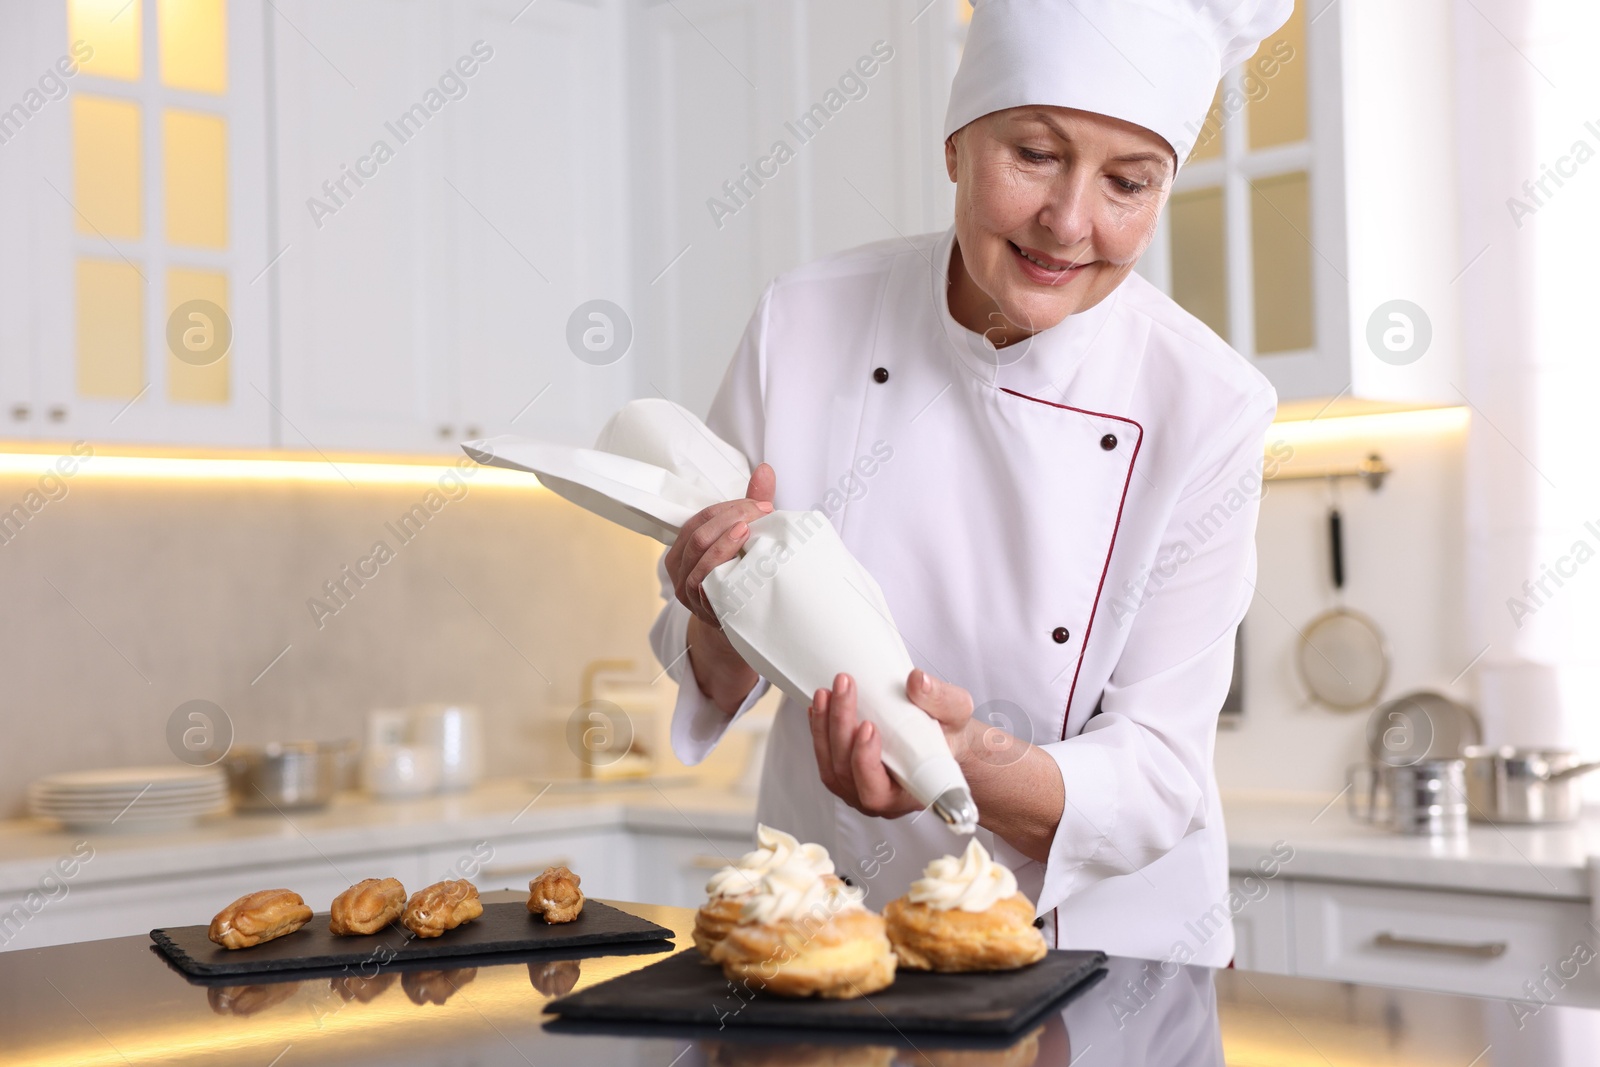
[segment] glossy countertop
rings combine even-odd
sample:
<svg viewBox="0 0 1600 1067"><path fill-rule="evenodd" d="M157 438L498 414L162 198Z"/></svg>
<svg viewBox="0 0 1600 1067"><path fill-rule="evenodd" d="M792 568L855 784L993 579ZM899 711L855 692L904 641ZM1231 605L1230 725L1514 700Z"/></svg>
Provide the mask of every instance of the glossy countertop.
<svg viewBox="0 0 1600 1067"><path fill-rule="evenodd" d="M198 984L168 966L143 936L0 953L0 1063L69 1067L158 1064L268 1067L449 1065L567 1067L576 1063L692 1067L735 1064L1050 1067L1268 1065L1479 1067L1536 1064L1552 1067L1592 1063L1600 1040L1600 1012L1412 992L1124 959L1112 959L1106 976L1010 1042L972 1042L920 1033L881 1034L765 1033L730 1025L722 1031L564 1025L543 1010L550 999L661 959L666 953L650 945L629 954L548 954L493 958L476 966L386 973L359 982L323 977L228 987ZM618 905L674 930L676 946L688 946L692 910L623 903ZM517 893L493 893L485 899L521 899Z"/></svg>
<svg viewBox="0 0 1600 1067"><path fill-rule="evenodd" d="M142 834L74 833L35 818L0 821L0 896L28 891L51 865L85 838L93 844L95 858L75 875L74 885L102 884L279 863L314 862L323 857L505 837L612 829L746 836L754 831L755 797L691 780L609 784L499 779L467 792L400 801L377 801L359 794L341 794L329 808L319 811L214 817L184 831ZM1590 810L1574 824L1537 826L1473 825L1462 839L1440 840L1391 833L1350 819L1343 794L1223 792L1231 869L1245 873L1269 858L1292 854L1280 867L1279 876L1582 900L1591 899L1589 858L1600 853L1600 814Z"/></svg>

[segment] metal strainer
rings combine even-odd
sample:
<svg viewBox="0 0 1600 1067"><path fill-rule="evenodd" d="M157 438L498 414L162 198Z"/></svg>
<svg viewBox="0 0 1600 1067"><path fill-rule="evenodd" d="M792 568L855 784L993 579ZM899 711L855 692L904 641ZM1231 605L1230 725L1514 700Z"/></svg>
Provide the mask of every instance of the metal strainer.
<svg viewBox="0 0 1600 1067"><path fill-rule="evenodd" d="M1302 632L1302 640L1297 652L1298 673L1314 701L1336 710L1355 710L1377 702L1388 680L1391 663L1390 648L1383 631L1371 617L1340 604L1313 619ZM1344 566L1341 515L1336 504L1330 507L1328 523L1333 584L1342 601Z"/></svg>

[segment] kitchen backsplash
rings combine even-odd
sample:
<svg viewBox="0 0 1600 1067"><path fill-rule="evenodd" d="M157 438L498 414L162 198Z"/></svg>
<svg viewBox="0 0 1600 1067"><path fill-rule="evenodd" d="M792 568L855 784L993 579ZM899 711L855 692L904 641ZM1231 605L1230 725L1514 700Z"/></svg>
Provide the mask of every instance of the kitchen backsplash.
<svg viewBox="0 0 1600 1067"><path fill-rule="evenodd" d="M229 713L239 742L362 736L365 713L372 708L445 700L475 702L487 716L489 774L573 775L578 764L563 742L563 724L578 702L581 667L597 657L633 659L646 682L657 675L646 634L660 603L654 573L659 547L538 490L468 484L439 494L436 510L415 511L429 486L79 479L0 547L0 581L8 609L0 619L0 642L8 675L6 744L0 747L0 814L20 814L26 782L49 771L172 761L165 734L170 713L189 699L209 699ZM1377 618L1394 648L1389 695L1428 685L1470 697L1461 579L1462 436L1401 431L1354 441L1295 443L1292 464L1348 463L1375 448L1395 469L1380 493L1349 482L1341 488L1348 566L1345 602ZM1292 666L1299 628L1335 600L1327 575L1325 483L1274 484L1262 502L1257 600L1247 621L1245 708L1240 726L1220 732L1216 760L1223 788L1338 790L1347 764L1361 758L1365 713L1341 714L1306 705ZM0 476L0 503L21 499L36 479Z"/></svg>
<svg viewBox="0 0 1600 1067"><path fill-rule="evenodd" d="M166 740L167 717L186 700L208 699L228 712L238 742L363 736L367 710L447 699L478 704L485 713L489 774L577 774L578 764L563 743L561 725L579 701L580 669L595 657L634 659L645 681L657 674L646 635L659 604L654 574L659 545L599 520L534 487L333 484L79 479L0 547L0 579L8 609L0 620L0 641L8 676L6 744L0 746L0 813L20 814L26 782L52 770L173 762ZM0 501L21 500L36 478L0 477Z"/></svg>
<svg viewBox="0 0 1600 1067"><path fill-rule="evenodd" d="M1294 454L1283 470L1353 466L1375 451L1393 468L1377 492L1349 479L1332 491L1324 480L1271 483L1262 501L1258 533L1258 592L1245 624L1245 707L1239 727L1219 732L1215 763L1222 788L1326 792L1330 798L1343 788L1347 765L1366 758L1365 733L1370 708L1341 713L1308 703L1294 663L1302 632L1316 615L1340 602L1331 582L1327 516L1331 492L1336 492L1342 515L1346 570L1342 603L1376 620L1392 648L1392 666L1383 699L1429 687L1473 703L1475 677L1469 669L1477 652L1467 636L1463 575L1463 488L1466 419L1401 416L1274 426L1267 439L1289 442Z"/></svg>

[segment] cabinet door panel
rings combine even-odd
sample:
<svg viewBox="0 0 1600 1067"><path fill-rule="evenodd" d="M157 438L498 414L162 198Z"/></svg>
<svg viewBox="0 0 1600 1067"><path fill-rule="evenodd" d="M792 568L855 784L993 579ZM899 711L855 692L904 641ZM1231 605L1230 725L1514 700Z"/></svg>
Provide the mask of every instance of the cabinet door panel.
<svg viewBox="0 0 1600 1067"><path fill-rule="evenodd" d="M462 437L513 432L589 445L606 417L626 398L637 350L629 340L631 316L627 269L632 250L626 194L633 153L625 132L621 59L624 36L620 9L561 0L547 0L517 13L526 2L464 4L455 16L458 40L480 42L493 53L469 82L440 182L441 210L452 237L450 286L455 424ZM620 306L630 321L615 321L608 342L616 348L579 358L568 342L568 320L581 305L599 298Z"/></svg>
<svg viewBox="0 0 1600 1067"><path fill-rule="evenodd" d="M1255 874L1247 878L1235 875L1230 877L1230 889L1246 902L1233 917L1235 937L1235 966L1242 969L1283 974L1294 974L1290 954L1291 883L1287 880L1265 881Z"/></svg>
<svg viewBox="0 0 1600 1067"><path fill-rule="evenodd" d="M219 95L164 86L148 63L139 80L118 80L81 70L68 35L65 4L8 4L0 8L8 56L0 62L7 102L31 90L39 105L17 129L0 122L5 139L0 195L0 278L20 309L0 331L0 393L5 393L7 429L40 438L171 444L265 445L269 442L271 411L263 392L269 382L267 286L251 284L268 262L265 218L266 102L259 0L234 0L225 50L227 89ZM207 292L224 300L230 346L218 358L197 363L169 344L169 315L199 273L215 283ZM121 229L98 226L87 180L113 163L124 175L99 187L121 192L135 186ZM169 206L186 204L197 189L211 196L213 232L206 239L166 225ZM85 372L79 357L96 349L95 337L116 347L124 358L112 389ZM85 125L82 145L75 143L75 125L110 109L125 117L128 139L112 143L105 128ZM104 269L121 274L122 314L108 313ZM205 127L207 156L184 151L182 132ZM155 31L155 4L139 8L147 37ZM42 96L46 77L65 92ZM180 194L168 199L169 181Z"/></svg>
<svg viewBox="0 0 1600 1067"><path fill-rule="evenodd" d="M443 198L452 195L439 179L452 127L469 101L444 98L436 82L471 44L448 35L442 5L421 0L353 0L337 4L285 0L274 32L278 162L277 201L282 258L277 265L281 305L282 445L293 448L406 450L454 448L450 433L440 434L451 408L445 354L450 330Z"/></svg>
<svg viewBox="0 0 1600 1067"><path fill-rule="evenodd" d="M634 48L633 147L648 166L635 167L634 200L640 223L635 251L639 309L636 319L643 343L635 387L639 395L662 395L704 413L764 286L778 270L796 264L797 162L785 164L759 188L742 167L773 169L776 163L761 164L779 138L795 141L784 129L793 65L788 59L786 5L752 3L747 0L685 0L641 10Z"/></svg>

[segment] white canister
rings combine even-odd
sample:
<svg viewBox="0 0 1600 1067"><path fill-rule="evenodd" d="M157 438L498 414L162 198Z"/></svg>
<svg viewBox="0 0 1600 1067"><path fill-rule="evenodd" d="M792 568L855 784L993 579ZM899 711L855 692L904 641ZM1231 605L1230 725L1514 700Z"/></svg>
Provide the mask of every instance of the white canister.
<svg viewBox="0 0 1600 1067"><path fill-rule="evenodd" d="M440 769L437 751L430 747L407 745L383 745L367 749L363 756L362 783L367 792L378 798L393 799L426 796L436 791L440 783Z"/></svg>
<svg viewBox="0 0 1600 1067"><path fill-rule="evenodd" d="M379 708L368 711L366 723L366 749L377 749L408 744L411 740L411 714L403 708Z"/></svg>
<svg viewBox="0 0 1600 1067"><path fill-rule="evenodd" d="M438 751L440 771L439 787L444 790L463 790L473 787L482 777L485 756L481 714L476 707L456 704L432 704L418 707L412 715L411 728L412 739L416 744Z"/></svg>

